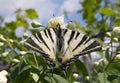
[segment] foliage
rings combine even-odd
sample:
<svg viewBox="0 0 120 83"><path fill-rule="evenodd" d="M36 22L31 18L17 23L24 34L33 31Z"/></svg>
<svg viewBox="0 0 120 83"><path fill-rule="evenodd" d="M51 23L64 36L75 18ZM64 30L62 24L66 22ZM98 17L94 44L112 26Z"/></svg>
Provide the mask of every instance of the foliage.
<svg viewBox="0 0 120 83"><path fill-rule="evenodd" d="M76 61L71 63L69 67L67 69L66 73L60 69L58 68L54 68L47 64L47 62L43 57L38 54L33 52L27 51L27 49L23 47L22 43L23 39L27 38L23 35L23 37L17 37L15 34L15 30L20 27L24 27L24 32L29 31L33 33L40 31L36 29L32 29L28 28L31 27L29 20L32 20L38 18L38 15L34 9L25 9L27 10L17 9L16 12L16 19L15 21L7 22L4 23L4 19L0 16L0 63L2 63L3 68L0 69L1 70L6 69L9 73L8 77L9 81L9 82L16 83L72 83L76 81L78 81L86 83L119 83L120 79L120 56L118 56L120 53L120 47L119 49L120 43L120 39L116 40L117 36L113 36L113 27L118 26L120 26L120 19L119 4L120 6L119 0L116 0L116 2L111 2L108 0L85 0L81 3L83 8L77 12L83 15L83 20L87 23L86 27L81 26L77 21L73 21L76 27L88 35L92 37L98 38L97 40L102 44L104 49L98 54L103 58L93 63L91 62L92 68L90 68L86 66L87 62L83 63L83 62L77 59ZM111 40L107 43L103 43L107 39ZM89 56L90 61L92 61L90 57L91 55L90 53ZM106 34L106 32L110 34L110 35ZM77 73L77 77L75 73Z"/></svg>

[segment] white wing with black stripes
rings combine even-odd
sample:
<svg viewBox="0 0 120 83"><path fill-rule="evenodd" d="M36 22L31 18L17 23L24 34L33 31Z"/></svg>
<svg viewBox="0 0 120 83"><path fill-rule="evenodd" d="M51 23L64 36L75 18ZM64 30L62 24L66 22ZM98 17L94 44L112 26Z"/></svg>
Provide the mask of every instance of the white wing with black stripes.
<svg viewBox="0 0 120 83"><path fill-rule="evenodd" d="M45 57L49 58L50 62L55 63L53 64L57 64L59 62L60 65L58 66L62 67L63 70L68 64L69 63L79 56L90 52L100 50L101 48L100 44L93 39L91 39L91 38L87 36L82 33L68 29L62 29L61 30L60 25L58 25L57 28L52 28L41 31L32 36L28 38L24 44L25 46L26 47L34 50L37 51L45 56Z"/></svg>
<svg viewBox="0 0 120 83"><path fill-rule="evenodd" d="M55 61L56 49L57 49L56 46L56 38L57 36L52 28L49 29L45 30L44 30L37 33L33 35L26 40L24 44L25 47L36 51L42 54L44 57L52 59L52 61Z"/></svg>

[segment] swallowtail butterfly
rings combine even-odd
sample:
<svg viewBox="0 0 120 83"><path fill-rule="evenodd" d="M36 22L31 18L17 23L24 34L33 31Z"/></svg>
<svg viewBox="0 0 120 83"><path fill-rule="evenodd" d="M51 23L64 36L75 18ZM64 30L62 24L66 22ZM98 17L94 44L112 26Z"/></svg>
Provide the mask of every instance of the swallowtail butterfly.
<svg viewBox="0 0 120 83"><path fill-rule="evenodd" d="M70 62L75 60L78 56L94 51L100 50L101 48L100 44L96 41L87 36L82 33L72 30L65 28L61 28L61 27L59 24L55 27L57 28L52 28L46 29L35 34L30 37L26 40L24 44L26 48L28 48L36 51L40 53L50 62L52 66L55 66L56 64L64 70L65 70L67 66L68 66Z"/></svg>

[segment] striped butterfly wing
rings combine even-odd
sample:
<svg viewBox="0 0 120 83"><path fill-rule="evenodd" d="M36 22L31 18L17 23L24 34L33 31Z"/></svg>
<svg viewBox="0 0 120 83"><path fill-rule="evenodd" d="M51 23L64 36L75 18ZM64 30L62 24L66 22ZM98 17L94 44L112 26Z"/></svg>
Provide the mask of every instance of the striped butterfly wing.
<svg viewBox="0 0 120 83"><path fill-rule="evenodd" d="M47 59L52 63L50 64L54 66L56 64L52 62L56 61L55 60L56 50L56 37L57 37L53 29L51 28L52 29L47 29L39 32L35 34L30 37L24 42L24 46L29 49L31 49L40 53Z"/></svg>
<svg viewBox="0 0 120 83"><path fill-rule="evenodd" d="M39 32L32 36L28 38L24 44L25 46L26 47L36 51L42 54L45 58L49 59L49 60L54 67L55 64L59 63L59 66L64 70L66 69L66 65L67 67L71 61L74 61L74 59L81 55L97 50L100 50L101 48L101 46L93 39L91 39L91 38L87 36L82 33L68 29L64 29L59 26L61 25L58 25L57 28L54 29L54 28L47 29ZM57 60L57 63L56 62Z"/></svg>
<svg viewBox="0 0 120 83"><path fill-rule="evenodd" d="M101 48L100 44L96 41L95 40L90 38L90 37L87 36L82 33L68 29L63 29L63 34L62 32L64 39L64 48L63 46L64 51L61 57L60 55L61 60L62 58L61 64L62 62L61 66L63 69L68 65L69 65L70 62L76 60L74 59L81 55L86 54L90 52L100 50Z"/></svg>

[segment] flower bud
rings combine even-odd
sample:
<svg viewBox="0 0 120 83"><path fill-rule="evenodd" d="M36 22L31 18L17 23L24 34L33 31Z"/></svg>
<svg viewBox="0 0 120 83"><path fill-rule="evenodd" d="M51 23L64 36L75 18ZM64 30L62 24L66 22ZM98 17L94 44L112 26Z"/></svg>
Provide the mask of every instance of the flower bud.
<svg viewBox="0 0 120 83"><path fill-rule="evenodd" d="M108 62L104 59L101 59L99 60L95 62L94 61L94 66L97 67L102 66L102 67Z"/></svg>
<svg viewBox="0 0 120 83"><path fill-rule="evenodd" d="M120 54L117 54L115 58L116 61L120 61Z"/></svg>
<svg viewBox="0 0 120 83"><path fill-rule="evenodd" d="M9 52L6 52L2 53L2 56L5 57L7 56Z"/></svg>
<svg viewBox="0 0 120 83"><path fill-rule="evenodd" d="M2 42L0 42L0 46L3 46L5 44Z"/></svg>
<svg viewBox="0 0 120 83"><path fill-rule="evenodd" d="M110 32L106 32L106 36L111 37L111 33Z"/></svg>
<svg viewBox="0 0 120 83"><path fill-rule="evenodd" d="M86 80L90 80L90 77L88 76L85 77Z"/></svg>
<svg viewBox="0 0 120 83"><path fill-rule="evenodd" d="M73 75L76 79L80 79L81 78L79 74L75 73Z"/></svg>
<svg viewBox="0 0 120 83"><path fill-rule="evenodd" d="M118 38L114 37L113 40L114 42L118 42Z"/></svg>
<svg viewBox="0 0 120 83"><path fill-rule="evenodd" d="M7 39L7 42L13 43L14 41L11 39Z"/></svg>
<svg viewBox="0 0 120 83"><path fill-rule="evenodd" d="M27 32L26 34L25 32L23 35L24 38L27 38L28 36Z"/></svg>
<svg viewBox="0 0 120 83"><path fill-rule="evenodd" d="M102 50L105 51L107 50L107 48L103 47L102 46Z"/></svg>
<svg viewBox="0 0 120 83"><path fill-rule="evenodd" d="M20 41L20 44L25 44L23 43L27 40L24 40Z"/></svg>
<svg viewBox="0 0 120 83"><path fill-rule="evenodd" d="M97 67L99 66L99 62L97 61L98 62L94 62L94 66Z"/></svg>
<svg viewBox="0 0 120 83"><path fill-rule="evenodd" d="M20 51L20 54L23 55L27 53L26 51Z"/></svg>
<svg viewBox="0 0 120 83"><path fill-rule="evenodd" d="M37 28L42 26L42 24L38 23L40 22L34 21L31 23L32 27Z"/></svg>
<svg viewBox="0 0 120 83"><path fill-rule="evenodd" d="M6 40L2 34L0 34L0 39L4 41L6 41Z"/></svg>
<svg viewBox="0 0 120 83"><path fill-rule="evenodd" d="M21 61L17 59L13 59L12 62L17 63L19 63Z"/></svg>

